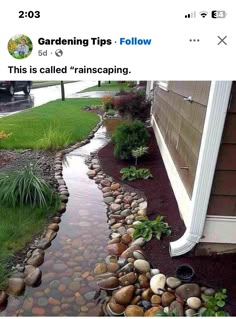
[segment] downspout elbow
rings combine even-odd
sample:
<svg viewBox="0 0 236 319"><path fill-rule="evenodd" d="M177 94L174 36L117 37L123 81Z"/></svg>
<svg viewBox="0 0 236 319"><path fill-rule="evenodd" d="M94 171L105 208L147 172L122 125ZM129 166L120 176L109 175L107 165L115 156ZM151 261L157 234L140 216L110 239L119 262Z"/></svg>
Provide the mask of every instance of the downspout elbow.
<svg viewBox="0 0 236 319"><path fill-rule="evenodd" d="M170 248L169 246L170 252L170 256L173 257L179 256L185 254L193 249L200 239L200 236L192 233L187 229L182 237L177 240L173 242L170 242Z"/></svg>

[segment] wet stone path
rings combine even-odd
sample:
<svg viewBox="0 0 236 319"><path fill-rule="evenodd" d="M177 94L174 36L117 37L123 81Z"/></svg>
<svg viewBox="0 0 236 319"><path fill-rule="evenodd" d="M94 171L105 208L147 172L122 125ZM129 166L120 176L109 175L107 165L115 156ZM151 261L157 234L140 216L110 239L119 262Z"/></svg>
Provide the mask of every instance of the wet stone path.
<svg viewBox="0 0 236 319"><path fill-rule="evenodd" d="M70 195L66 211L62 216L62 220L60 224L60 229L55 240L52 242L52 246L45 251L45 261L40 268L42 271L42 281L40 287L29 288L27 287L23 296L17 297L9 297L7 309L0 314L0 316L101 316L101 305L96 298L97 285L93 273L96 264L100 261L104 260L107 255L106 249L108 238L110 233L105 212L106 208L102 194L93 180L89 179L86 173L88 169L84 161L86 157L91 152L97 150L107 142L105 127L101 127L95 135L90 143L70 153L66 158L63 169L63 175L67 185ZM100 296L105 298L106 294L104 293Z"/></svg>

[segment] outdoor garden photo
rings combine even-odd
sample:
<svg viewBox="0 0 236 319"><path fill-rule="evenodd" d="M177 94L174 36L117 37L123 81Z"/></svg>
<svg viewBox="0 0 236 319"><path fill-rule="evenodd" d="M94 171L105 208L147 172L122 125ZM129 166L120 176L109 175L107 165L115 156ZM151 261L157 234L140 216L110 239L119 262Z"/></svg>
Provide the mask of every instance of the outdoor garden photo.
<svg viewBox="0 0 236 319"><path fill-rule="evenodd" d="M12 81L4 81L0 95L0 316L81 316L170 317L174 316L199 317L236 316L236 237L235 233L236 213L236 82L226 81L26 81L22 84ZM15 54L16 40L9 44L9 50ZM25 35L19 38L28 40Z"/></svg>

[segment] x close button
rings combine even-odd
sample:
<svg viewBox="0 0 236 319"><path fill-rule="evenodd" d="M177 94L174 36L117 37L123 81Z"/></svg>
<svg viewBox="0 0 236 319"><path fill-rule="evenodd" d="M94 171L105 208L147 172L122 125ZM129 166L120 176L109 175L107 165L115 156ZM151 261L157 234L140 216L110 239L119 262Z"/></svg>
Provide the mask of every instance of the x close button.
<svg viewBox="0 0 236 319"><path fill-rule="evenodd" d="M222 44L227 45L226 41L224 40L228 37L226 36L222 37L218 36L218 38L220 41L219 40L218 45L222 45L220 44L224 45Z"/></svg>

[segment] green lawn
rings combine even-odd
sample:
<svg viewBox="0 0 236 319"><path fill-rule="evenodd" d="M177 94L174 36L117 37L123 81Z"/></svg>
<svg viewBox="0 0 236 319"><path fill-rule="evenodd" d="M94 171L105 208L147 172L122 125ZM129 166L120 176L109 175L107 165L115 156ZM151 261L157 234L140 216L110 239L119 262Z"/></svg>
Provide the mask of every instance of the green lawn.
<svg viewBox="0 0 236 319"><path fill-rule="evenodd" d="M72 144L85 138L88 134L99 121L98 115L81 110L84 105L96 105L101 104L101 99L66 99L66 101L56 100L35 108L7 117L0 119L0 130L8 133L12 133L10 137L0 141L0 149L18 149L33 148L31 149L44 148L41 144L45 142L45 137L53 132L62 139L59 141L59 148L65 146L64 142L66 138L68 144Z"/></svg>
<svg viewBox="0 0 236 319"><path fill-rule="evenodd" d="M5 281L9 273L9 264L15 253L24 248L26 244L32 240L32 236L40 232L44 229L47 219L47 218L55 213L55 208L35 208L33 209L29 207L19 208L11 208L1 207L0 216L0 241L1 245L0 254L0 290L4 285Z"/></svg>
<svg viewBox="0 0 236 319"><path fill-rule="evenodd" d="M32 89L40 88L45 87L59 85L61 84L61 81L33 81L32 85ZM64 81L64 84L76 82L78 81Z"/></svg>
<svg viewBox="0 0 236 319"><path fill-rule="evenodd" d="M107 80L106 82L100 84L102 85L99 88L97 85L89 88L82 91L81 90L81 94L83 92L100 91L118 91L123 90L130 91L132 88L128 86L128 82L123 83L119 83L116 81L111 81L110 85Z"/></svg>

